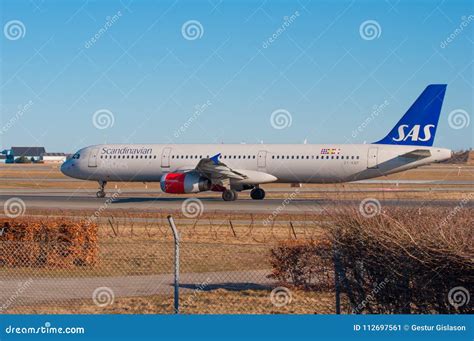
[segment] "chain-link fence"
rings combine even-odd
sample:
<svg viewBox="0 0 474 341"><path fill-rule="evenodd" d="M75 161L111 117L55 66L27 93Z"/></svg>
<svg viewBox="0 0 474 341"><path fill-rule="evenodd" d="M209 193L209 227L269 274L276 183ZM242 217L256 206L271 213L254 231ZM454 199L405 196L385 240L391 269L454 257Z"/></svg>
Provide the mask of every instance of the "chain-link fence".
<svg viewBox="0 0 474 341"><path fill-rule="evenodd" d="M177 222L183 240L180 244L179 313L305 313L314 314L349 313L394 313L423 312L472 313L470 298L473 277L471 213L466 211L449 216L448 224L442 222L443 212L431 211L425 213L418 211L388 212L369 218L361 215L347 214L291 220L279 226L276 222L269 227L258 226L253 219L223 219L219 224L209 220L209 226L198 219L188 224ZM119 225L108 218L92 233L92 229L81 223L64 233L63 221L46 223L28 217L8 226L0 237L0 313L174 313L174 246L170 227L154 220L147 225L140 219L136 225ZM432 225L438 221L443 223L438 227L439 234L434 235ZM332 219L333 228L328 228L328 218Z"/></svg>
<svg viewBox="0 0 474 341"><path fill-rule="evenodd" d="M42 244L43 249L36 255L22 253L26 249L32 249L23 242L2 242L2 250L16 258L15 262L0 264L0 300L2 313L173 313L173 269L173 243L141 240L107 240L99 243L97 259L91 265L73 260L69 263L52 261L56 257L66 257L64 247L58 244ZM269 277L271 270L269 259L271 245L197 243L185 242L180 244L180 313L334 313L334 292L317 292L298 290L279 286L278 281ZM41 252L48 255L49 261L39 260Z"/></svg>

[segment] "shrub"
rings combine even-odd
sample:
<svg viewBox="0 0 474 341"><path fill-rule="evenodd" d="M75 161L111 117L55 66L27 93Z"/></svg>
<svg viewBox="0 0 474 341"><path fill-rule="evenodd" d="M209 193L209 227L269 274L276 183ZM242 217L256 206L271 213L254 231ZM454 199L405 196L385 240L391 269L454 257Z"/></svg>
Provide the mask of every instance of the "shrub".
<svg viewBox="0 0 474 341"><path fill-rule="evenodd" d="M331 245L327 238L316 241L312 240L308 241L298 241L290 240L281 242L275 247L271 249L271 253L270 262L272 266L272 272L269 277L277 280L282 284L288 286L293 286L304 289L327 289L332 287L334 283L332 260Z"/></svg>
<svg viewBox="0 0 474 341"><path fill-rule="evenodd" d="M88 221L77 221L69 219L62 219L22 217L13 219L5 218L0 218L0 228L3 232L0 237L0 266L21 267L39 267L68 268L76 266L87 266L94 265L97 261L98 250L97 241L97 225Z"/></svg>
<svg viewBox="0 0 474 341"><path fill-rule="evenodd" d="M472 214L466 209L457 211L453 216L452 210L434 209L391 209L371 218L365 218L355 211L346 211L334 216L335 224L331 231L337 252L343 281L341 286L351 302L354 312L385 313L448 313L472 311L472 305L466 304L457 307L450 302L450 290L460 286L472 294L474 279Z"/></svg>
<svg viewBox="0 0 474 341"><path fill-rule="evenodd" d="M333 288L334 269L337 269L337 280L340 290L349 301L348 312L361 313L474 313L472 295L474 291L474 244L473 211L462 209L389 209L371 218L364 217L357 210L346 210L338 211L331 216L332 224L327 229L331 241L309 241L287 242L280 244L271 250L272 278L306 289L314 289L321 283Z"/></svg>

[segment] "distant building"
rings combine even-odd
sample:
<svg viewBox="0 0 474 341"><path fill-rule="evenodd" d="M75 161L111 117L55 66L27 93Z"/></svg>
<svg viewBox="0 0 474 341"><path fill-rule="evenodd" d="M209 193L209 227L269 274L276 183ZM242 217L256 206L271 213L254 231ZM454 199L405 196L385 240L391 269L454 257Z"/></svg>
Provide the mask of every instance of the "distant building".
<svg viewBox="0 0 474 341"><path fill-rule="evenodd" d="M67 155L64 153L43 153L42 156L42 161L45 163L63 163L65 160L66 162Z"/></svg>
<svg viewBox="0 0 474 341"><path fill-rule="evenodd" d="M42 157L42 155L46 152L44 147L13 147L8 151L7 156L7 163L14 163L17 159L22 158L26 158L31 161L40 161Z"/></svg>

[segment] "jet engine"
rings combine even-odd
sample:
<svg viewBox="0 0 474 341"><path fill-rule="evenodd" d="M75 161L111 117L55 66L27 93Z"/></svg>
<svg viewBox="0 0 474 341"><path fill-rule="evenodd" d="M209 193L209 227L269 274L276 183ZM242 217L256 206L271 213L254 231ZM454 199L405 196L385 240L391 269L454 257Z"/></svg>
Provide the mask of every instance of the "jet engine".
<svg viewBox="0 0 474 341"><path fill-rule="evenodd" d="M195 172L189 172L185 173L168 173L163 175L160 180L160 186L162 191L168 193L177 194L192 193L196 193L209 190L211 189L211 181Z"/></svg>

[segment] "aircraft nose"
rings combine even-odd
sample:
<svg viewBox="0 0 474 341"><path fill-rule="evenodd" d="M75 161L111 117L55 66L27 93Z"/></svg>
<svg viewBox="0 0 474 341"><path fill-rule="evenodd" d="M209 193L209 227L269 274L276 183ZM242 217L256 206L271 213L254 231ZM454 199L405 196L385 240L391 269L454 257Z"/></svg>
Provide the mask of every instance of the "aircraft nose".
<svg viewBox="0 0 474 341"><path fill-rule="evenodd" d="M66 161L61 165L60 170L64 175L69 176L69 171L70 165L69 161Z"/></svg>

